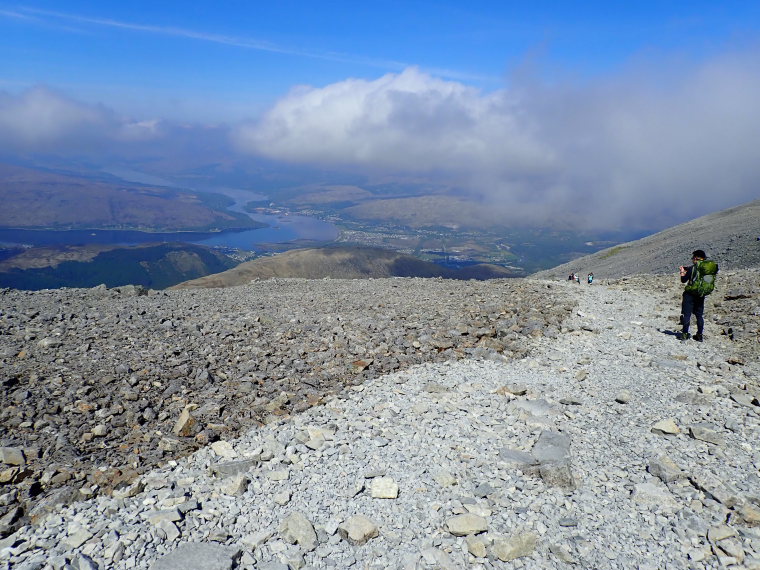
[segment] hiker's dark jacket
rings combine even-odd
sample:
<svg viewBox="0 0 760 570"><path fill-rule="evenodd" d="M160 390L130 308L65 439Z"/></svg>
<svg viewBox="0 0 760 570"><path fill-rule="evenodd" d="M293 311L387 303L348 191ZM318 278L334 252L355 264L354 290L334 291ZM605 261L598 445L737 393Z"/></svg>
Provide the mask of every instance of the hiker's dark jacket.
<svg viewBox="0 0 760 570"><path fill-rule="evenodd" d="M686 273L685 275L680 277L682 283L689 283L691 280L693 273L696 269L696 264L686 268ZM693 293L689 293L687 294L692 294L695 296L700 296Z"/></svg>
<svg viewBox="0 0 760 570"><path fill-rule="evenodd" d="M693 265L687 268L686 269L686 273L685 275L680 277L682 283L688 283L691 278L692 273L695 267L695 265Z"/></svg>

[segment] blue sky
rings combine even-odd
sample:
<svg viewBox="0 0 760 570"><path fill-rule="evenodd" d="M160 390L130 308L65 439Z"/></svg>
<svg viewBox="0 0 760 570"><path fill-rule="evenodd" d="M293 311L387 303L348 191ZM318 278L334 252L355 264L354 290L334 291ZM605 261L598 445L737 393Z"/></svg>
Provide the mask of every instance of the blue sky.
<svg viewBox="0 0 760 570"><path fill-rule="evenodd" d="M189 120L235 120L255 115L295 85L323 86L349 78L371 79L415 65L427 73L489 90L502 88L516 72L527 68L543 79L584 79L609 73L642 58L700 58L733 45L756 40L760 21L760 3L754 2L453 2L324 2L282 1L269 3L244 1L208 2L39 2L18 4L0 3L0 52L4 63L0 69L0 88L15 91L41 83L92 103L100 102L123 111Z"/></svg>
<svg viewBox="0 0 760 570"><path fill-rule="evenodd" d="M760 2L703 1L633 2L305 2L43 1L11 3L0 0L0 152L84 153L132 156L149 148L153 156L194 148L199 162L226 155L264 157L295 164L415 177L454 187L476 199L493 201L518 218L540 222L585 208L584 224L670 224L675 214L683 219L760 197L760 160L756 142L760 119Z"/></svg>

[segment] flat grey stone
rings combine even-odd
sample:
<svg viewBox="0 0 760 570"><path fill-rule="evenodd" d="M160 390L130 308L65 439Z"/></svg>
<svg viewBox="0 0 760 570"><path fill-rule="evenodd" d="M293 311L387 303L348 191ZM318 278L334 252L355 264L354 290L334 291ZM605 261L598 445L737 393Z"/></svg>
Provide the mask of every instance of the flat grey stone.
<svg viewBox="0 0 760 570"><path fill-rule="evenodd" d="M665 454L661 454L649 460L648 472L657 477L664 482L671 482L685 477L685 474L682 470L670 457Z"/></svg>
<svg viewBox="0 0 760 570"><path fill-rule="evenodd" d="M230 478L225 481L221 488L222 492L231 496L239 496L245 493L251 480L247 475L241 473Z"/></svg>
<svg viewBox="0 0 760 570"><path fill-rule="evenodd" d="M430 565L435 568L443 570L457 570L462 567L456 564L455 564L450 555L441 549L433 547L428 547L421 550L422 558Z"/></svg>
<svg viewBox="0 0 760 570"><path fill-rule="evenodd" d="M306 551L312 551L317 547L318 543L317 535L311 522L301 513L297 512L293 512L284 519L280 526L280 533L284 540L292 544L297 544Z"/></svg>
<svg viewBox="0 0 760 570"><path fill-rule="evenodd" d="M360 545L365 544L369 539L379 536L379 529L376 523L364 515L354 515L339 526L338 531L341 537L355 545Z"/></svg>
<svg viewBox="0 0 760 570"><path fill-rule="evenodd" d="M670 491L661 483L649 482L634 485L634 489L632 494L634 501L641 504L655 506L658 508L674 509L678 507L678 503Z"/></svg>
<svg viewBox="0 0 760 570"><path fill-rule="evenodd" d="M480 498L484 498L494 493L496 489L488 483L482 483L474 489L474 495Z"/></svg>
<svg viewBox="0 0 760 570"><path fill-rule="evenodd" d="M176 522L182 520L183 517L181 512L176 508L161 510L148 513L146 517L151 524L158 525L161 521Z"/></svg>
<svg viewBox="0 0 760 570"><path fill-rule="evenodd" d="M194 498L190 498L183 502L176 505L176 507L181 514L186 514L190 511L199 509L200 505L198 501Z"/></svg>
<svg viewBox="0 0 760 570"><path fill-rule="evenodd" d="M577 560L573 557L569 547L567 545L551 544L549 547L549 551L561 561L567 564L577 564Z"/></svg>
<svg viewBox="0 0 760 570"><path fill-rule="evenodd" d="M516 400L510 404L513 407L525 411L535 416L541 417L546 416L555 411L552 405L546 399L539 399L537 400Z"/></svg>
<svg viewBox="0 0 760 570"><path fill-rule="evenodd" d="M519 396L524 396L527 392L527 386L520 384L508 384L504 386L505 390L514 395Z"/></svg>
<svg viewBox="0 0 760 570"><path fill-rule="evenodd" d="M745 406L749 408L753 408L757 407L757 397L750 394L744 394L741 393L737 394L731 394L731 399L735 402L741 406Z"/></svg>
<svg viewBox="0 0 760 570"><path fill-rule="evenodd" d="M688 367L687 363L683 361L671 359L659 359L654 361L653 360L653 365L663 368L673 369L677 369L681 370Z"/></svg>
<svg viewBox="0 0 760 570"><path fill-rule="evenodd" d="M265 474L270 480L275 481L285 481L289 479L290 475L290 471L286 469L279 469L275 470L269 471Z"/></svg>
<svg viewBox="0 0 760 570"><path fill-rule="evenodd" d="M682 432L681 430L672 418L668 418L659 421L654 424L651 429L652 432L657 434L664 435L676 435Z"/></svg>
<svg viewBox="0 0 760 570"><path fill-rule="evenodd" d="M456 477L447 471L438 471L433 475L433 479L442 487L447 487L455 485L457 481Z"/></svg>
<svg viewBox="0 0 760 570"><path fill-rule="evenodd" d="M3 463L7 465L19 466L23 466L26 461L23 451L19 448L11 447L0 447L0 463Z"/></svg>
<svg viewBox="0 0 760 570"><path fill-rule="evenodd" d="M700 424L696 424L689 427L689 434L695 439L718 445L723 445L724 441L724 437L713 424L702 423Z"/></svg>
<svg viewBox="0 0 760 570"><path fill-rule="evenodd" d="M541 432L538 440L530 453L541 463L548 462L560 462L570 460L570 438L567 436L558 432L554 432L545 430Z"/></svg>
<svg viewBox="0 0 760 570"><path fill-rule="evenodd" d="M536 549L538 538L534 533L529 532L496 539L493 544L492 549L495 556L501 561L506 562L529 555Z"/></svg>
<svg viewBox="0 0 760 570"><path fill-rule="evenodd" d="M456 516L449 518L446 522L446 526L448 531L455 536L464 536L472 534L476 534L484 532L488 530L488 521L483 517L471 513Z"/></svg>
<svg viewBox="0 0 760 570"><path fill-rule="evenodd" d="M477 558L485 558L487 555L487 546L485 542L479 536L473 535L467 535L465 539L468 549L471 554Z"/></svg>
<svg viewBox="0 0 760 570"><path fill-rule="evenodd" d="M219 477L228 477L245 473L258 464L260 460L251 458L242 460L223 462L214 464L209 468L212 474Z"/></svg>
<svg viewBox="0 0 760 570"><path fill-rule="evenodd" d="M574 490L578 488L578 481L574 474L569 461L553 461L539 464L539 473L543 481L548 485L554 487L558 487L567 490Z"/></svg>
<svg viewBox="0 0 760 570"><path fill-rule="evenodd" d="M68 536L63 542L73 549L80 547L82 545L93 536L87 529L80 528L70 529Z"/></svg>
<svg viewBox="0 0 760 570"><path fill-rule="evenodd" d="M737 508L737 514L740 520L748 527L760 527L760 506L757 506L751 503L747 503Z"/></svg>
<svg viewBox="0 0 760 570"><path fill-rule="evenodd" d="M632 393L626 389L619 391L615 397L615 402L622 404L626 404L630 402L632 398Z"/></svg>
<svg viewBox="0 0 760 570"><path fill-rule="evenodd" d="M390 499L397 499L399 492L399 485L390 477L378 477L373 479L371 484L370 493L373 498Z"/></svg>
<svg viewBox="0 0 760 570"><path fill-rule="evenodd" d="M714 399L710 395L698 392L687 391L680 394L674 399L678 402L685 403L693 405L707 405Z"/></svg>
<svg viewBox="0 0 760 570"><path fill-rule="evenodd" d="M538 461L531 453L507 448L503 448L499 450L499 459L505 462L520 465L537 465Z"/></svg>
<svg viewBox="0 0 760 570"><path fill-rule="evenodd" d="M74 559L72 563L72 567L76 570L99 570L99 565L91 558L83 554L78 554Z"/></svg>
<svg viewBox="0 0 760 570"><path fill-rule="evenodd" d="M701 473L693 473L689 475L689 479L695 487L703 491L711 498L731 509L740 502L741 502L737 492L725 482L708 472Z"/></svg>
<svg viewBox="0 0 760 570"><path fill-rule="evenodd" d="M174 523L167 520L162 520L155 525L157 529L164 533L165 537L168 542L172 542L181 536L181 534L178 528Z"/></svg>
<svg viewBox="0 0 760 570"><path fill-rule="evenodd" d="M151 563L150 570L229 570L233 569L241 553L240 548L208 543L189 543L178 546L175 550Z"/></svg>

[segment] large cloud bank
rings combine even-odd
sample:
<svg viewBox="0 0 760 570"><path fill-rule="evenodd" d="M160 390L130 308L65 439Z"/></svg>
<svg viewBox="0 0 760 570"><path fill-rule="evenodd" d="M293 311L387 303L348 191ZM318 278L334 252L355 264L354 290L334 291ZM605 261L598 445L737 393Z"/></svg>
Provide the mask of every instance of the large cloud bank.
<svg viewBox="0 0 760 570"><path fill-rule="evenodd" d="M156 124L135 122L117 117L115 113L102 106L84 104L44 87L37 87L18 95L0 93L0 149L6 150L10 149L36 151L59 150L63 146L80 149L93 148L108 142L126 142L136 140L143 141L155 137Z"/></svg>
<svg viewBox="0 0 760 570"><path fill-rule="evenodd" d="M487 94L456 81L445 81L412 68L371 81L350 79L320 88L299 87L275 103L258 121L230 127L129 118L101 105L86 104L42 86L19 94L0 93L0 153L48 153L110 159L181 157L184 166L234 158L235 152L322 168L404 176L456 189L482 202L506 222L547 223L613 229L660 229L699 215L760 198L760 53L731 54L699 62L659 62L622 71L615 76L581 82L559 82L551 85L517 80L507 88Z"/></svg>
<svg viewBox="0 0 760 570"><path fill-rule="evenodd" d="M185 160L199 159L207 161L230 154L229 128L224 126L206 126L198 124L179 124L157 119L143 120L121 115L104 106L84 103L47 87L36 87L18 94L0 93L0 152L11 156L20 153L41 153L58 156L85 156L97 161L129 160L148 156L154 158L175 158L181 154Z"/></svg>
<svg viewBox="0 0 760 570"><path fill-rule="evenodd" d="M603 80L549 86L527 82L488 95L456 82L439 80L414 69L368 81L349 80L319 88L297 88L281 100L256 123L241 127L237 134L240 147L250 152L293 162L361 168L377 172L423 174L449 182L501 209L506 219L538 223L562 219L572 224L609 228L626 227L661 228L692 217L760 197L760 153L757 140L760 129L760 56L726 56L699 63L658 64L657 71L645 66Z"/></svg>

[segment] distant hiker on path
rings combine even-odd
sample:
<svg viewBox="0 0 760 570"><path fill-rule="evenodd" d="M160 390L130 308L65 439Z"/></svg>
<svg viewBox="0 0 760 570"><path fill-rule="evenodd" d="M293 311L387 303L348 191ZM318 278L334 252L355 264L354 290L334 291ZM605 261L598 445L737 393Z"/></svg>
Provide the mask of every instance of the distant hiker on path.
<svg viewBox="0 0 760 570"><path fill-rule="evenodd" d="M682 295L681 318L682 331L677 335L680 340L692 339L699 342L703 342L704 318L704 307L705 297L711 293L714 288L715 278L719 268L714 261L707 260L704 250L695 250L692 254L692 266L688 267L683 266L679 268L681 282L687 284ZM692 313L696 317L697 327L697 333L692 337L689 332Z"/></svg>
<svg viewBox="0 0 760 570"><path fill-rule="evenodd" d="M593 273L589 273L587 277L587 280L588 284L592 284L593 280Z"/></svg>

